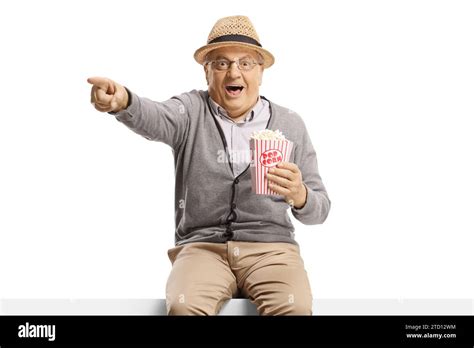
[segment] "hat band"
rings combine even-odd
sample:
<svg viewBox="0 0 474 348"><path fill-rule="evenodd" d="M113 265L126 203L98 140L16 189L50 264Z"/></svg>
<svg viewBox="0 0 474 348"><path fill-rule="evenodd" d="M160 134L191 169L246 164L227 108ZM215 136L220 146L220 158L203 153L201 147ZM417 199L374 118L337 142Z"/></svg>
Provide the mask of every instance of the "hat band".
<svg viewBox="0 0 474 348"><path fill-rule="evenodd" d="M218 37L214 39L207 43L209 44L221 42L230 42L228 41L234 42L238 42L252 44L261 47L263 46L256 40L250 37L243 35L232 34L230 35L225 35Z"/></svg>

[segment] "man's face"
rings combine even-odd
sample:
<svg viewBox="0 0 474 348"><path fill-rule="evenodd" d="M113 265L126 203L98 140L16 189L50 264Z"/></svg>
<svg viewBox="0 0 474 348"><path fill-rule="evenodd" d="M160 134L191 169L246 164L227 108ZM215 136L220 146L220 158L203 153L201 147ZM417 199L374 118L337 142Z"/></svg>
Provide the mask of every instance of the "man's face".
<svg viewBox="0 0 474 348"><path fill-rule="evenodd" d="M248 71L240 70L236 63L231 63L227 70L219 70L211 64L204 65L210 95L213 100L226 110L229 116L233 118L238 118L246 114L254 107L259 95L259 87L262 81L263 65L258 64ZM223 47L210 52L207 61L223 60L232 61L245 58L255 62L262 63L261 59L255 51L248 49L236 47Z"/></svg>

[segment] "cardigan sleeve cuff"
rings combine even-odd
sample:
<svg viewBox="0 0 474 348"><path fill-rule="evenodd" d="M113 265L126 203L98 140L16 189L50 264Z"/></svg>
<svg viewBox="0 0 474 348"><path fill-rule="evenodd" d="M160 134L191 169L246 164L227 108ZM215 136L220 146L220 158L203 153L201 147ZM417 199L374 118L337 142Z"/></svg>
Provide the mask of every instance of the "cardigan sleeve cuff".
<svg viewBox="0 0 474 348"><path fill-rule="evenodd" d="M294 217L301 222L306 225L321 224L325 219L328 214L323 212L327 209L323 209L324 205L322 201L322 197L316 192L312 190L305 185L307 190L307 194L306 201L305 205L299 209L294 207L291 210Z"/></svg>

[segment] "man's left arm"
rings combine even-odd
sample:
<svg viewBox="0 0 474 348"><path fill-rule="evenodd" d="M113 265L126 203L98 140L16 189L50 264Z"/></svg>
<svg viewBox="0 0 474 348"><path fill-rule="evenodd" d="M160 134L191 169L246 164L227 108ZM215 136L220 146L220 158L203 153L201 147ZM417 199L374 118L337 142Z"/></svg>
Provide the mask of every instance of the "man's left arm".
<svg viewBox="0 0 474 348"><path fill-rule="evenodd" d="M286 201L292 206L292 213L294 217L304 224L308 225L319 224L324 222L329 212L331 203L318 171L317 158L310 138L304 126L304 134L301 140L294 149L295 153L294 159L295 163L284 162L279 165L267 175L271 189L284 196Z"/></svg>

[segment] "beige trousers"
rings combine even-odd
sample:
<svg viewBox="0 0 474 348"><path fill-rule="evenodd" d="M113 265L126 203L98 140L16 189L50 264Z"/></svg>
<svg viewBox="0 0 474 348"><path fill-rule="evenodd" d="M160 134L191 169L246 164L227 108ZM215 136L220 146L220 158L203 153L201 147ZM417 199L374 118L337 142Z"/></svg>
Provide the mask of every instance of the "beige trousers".
<svg viewBox="0 0 474 348"><path fill-rule="evenodd" d="M169 249L168 254L173 266L167 282L166 291L167 315L216 315L225 301L240 294L249 299L255 304L260 315L312 315L312 296L310 286L298 246L288 243L259 243L230 241L226 243L207 243L201 242L191 243Z"/></svg>

